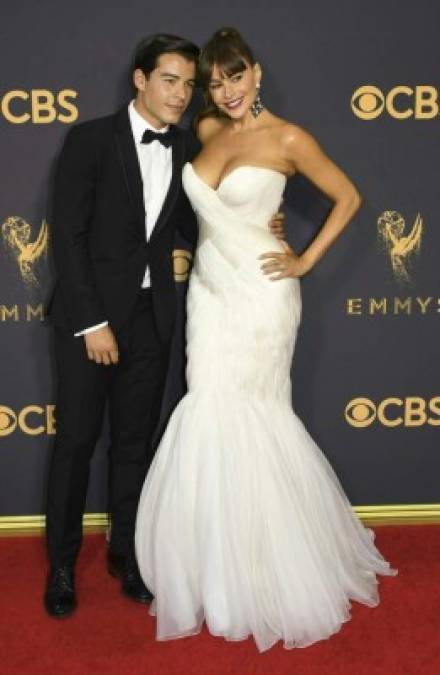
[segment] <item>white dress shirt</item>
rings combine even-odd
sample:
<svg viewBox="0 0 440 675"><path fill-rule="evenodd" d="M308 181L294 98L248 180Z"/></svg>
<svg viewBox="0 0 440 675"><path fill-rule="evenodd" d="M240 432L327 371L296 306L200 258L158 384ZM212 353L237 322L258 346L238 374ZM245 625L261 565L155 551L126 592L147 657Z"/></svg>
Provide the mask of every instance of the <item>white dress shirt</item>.
<svg viewBox="0 0 440 675"><path fill-rule="evenodd" d="M165 148L159 141L154 141L148 144L141 144L143 133L148 129L158 133L164 133L168 130L168 126L157 129L147 122L137 111L134 106L134 101L131 101L128 108L129 119L137 153L143 185L143 191L145 211L145 225L146 239L149 240L161 210L170 185L172 174L172 147ZM75 336L80 336L107 325L109 322L104 322L85 329L75 334ZM150 271L147 265L142 284L142 288L147 288L151 286Z"/></svg>

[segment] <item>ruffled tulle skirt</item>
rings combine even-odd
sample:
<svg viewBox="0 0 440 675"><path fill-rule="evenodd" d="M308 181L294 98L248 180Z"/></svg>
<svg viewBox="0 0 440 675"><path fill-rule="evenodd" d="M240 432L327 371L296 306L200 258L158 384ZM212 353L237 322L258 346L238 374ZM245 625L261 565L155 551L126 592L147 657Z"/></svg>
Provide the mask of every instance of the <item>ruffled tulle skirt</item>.
<svg viewBox="0 0 440 675"><path fill-rule="evenodd" d="M142 577L155 596L150 611L157 616L157 639L164 640L198 633L205 621L210 632L230 640L242 640L251 635L262 652L281 639L286 648L303 647L333 635L350 617L350 600L374 606L378 603L376 574L395 574L375 547L373 533L362 525L355 515L331 467L289 405L281 401L255 398L231 392L229 396L208 389L187 394L174 411L144 485L138 511L136 534L136 551Z"/></svg>

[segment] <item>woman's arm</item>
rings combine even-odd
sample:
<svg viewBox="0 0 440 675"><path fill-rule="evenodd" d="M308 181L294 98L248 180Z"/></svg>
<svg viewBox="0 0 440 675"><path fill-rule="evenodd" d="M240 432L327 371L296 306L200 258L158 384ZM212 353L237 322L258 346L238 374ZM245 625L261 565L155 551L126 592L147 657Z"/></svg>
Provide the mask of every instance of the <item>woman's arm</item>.
<svg viewBox="0 0 440 675"><path fill-rule="evenodd" d="M301 128L290 126L283 136L282 145L285 157L295 171L299 172L305 176L334 202L334 206L318 234L304 252L299 257L289 248L286 253L264 254L267 261L262 268L266 274L279 273L274 279L283 278L289 276L297 277L305 274L318 262L347 225L361 204L361 197L355 186L341 170L326 155L312 136Z"/></svg>

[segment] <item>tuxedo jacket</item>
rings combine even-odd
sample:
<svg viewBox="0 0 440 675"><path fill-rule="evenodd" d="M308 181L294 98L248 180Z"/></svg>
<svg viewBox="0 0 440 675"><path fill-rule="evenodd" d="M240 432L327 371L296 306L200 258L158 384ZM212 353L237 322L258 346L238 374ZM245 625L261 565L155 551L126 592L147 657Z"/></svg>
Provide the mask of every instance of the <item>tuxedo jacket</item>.
<svg viewBox="0 0 440 675"><path fill-rule="evenodd" d="M52 242L57 281L49 307L49 314L53 323L66 328L74 333L107 320L116 334L130 316L148 264L150 270L154 314L161 337L167 341L172 335L176 312L176 297L172 256L177 229L192 246L197 240L197 227L195 215L182 188L181 176L184 163L191 160L199 148L193 135L176 127L172 151L172 177L168 192L150 238L146 241L145 212L141 172L128 114L128 106L115 115L78 124L68 132L58 160L54 186Z"/></svg>

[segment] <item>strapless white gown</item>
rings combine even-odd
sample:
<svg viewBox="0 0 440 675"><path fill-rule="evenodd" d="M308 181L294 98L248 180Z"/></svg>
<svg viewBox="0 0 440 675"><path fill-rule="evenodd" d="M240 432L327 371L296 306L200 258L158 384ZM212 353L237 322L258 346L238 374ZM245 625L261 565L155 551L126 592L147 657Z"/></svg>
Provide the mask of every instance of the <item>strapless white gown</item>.
<svg viewBox="0 0 440 675"><path fill-rule="evenodd" d="M364 528L355 515L332 468L292 409L290 368L301 311L300 283L295 279L271 281L261 273L259 254L283 248L267 228L271 216L279 207L286 178L275 170L246 166L238 167L225 177L216 191L207 186L188 162L183 171L183 186L198 216L200 235L188 292L187 309L187 373L188 391L173 413L144 484L137 517L136 552L142 577L156 597L149 611L157 616L157 639L162 640L199 633L204 621L211 633L233 641L253 636L261 652L282 639L286 648L303 647L334 634L350 617L350 599L372 606L378 603L376 574L390 575L394 573L375 547L372 532Z"/></svg>

